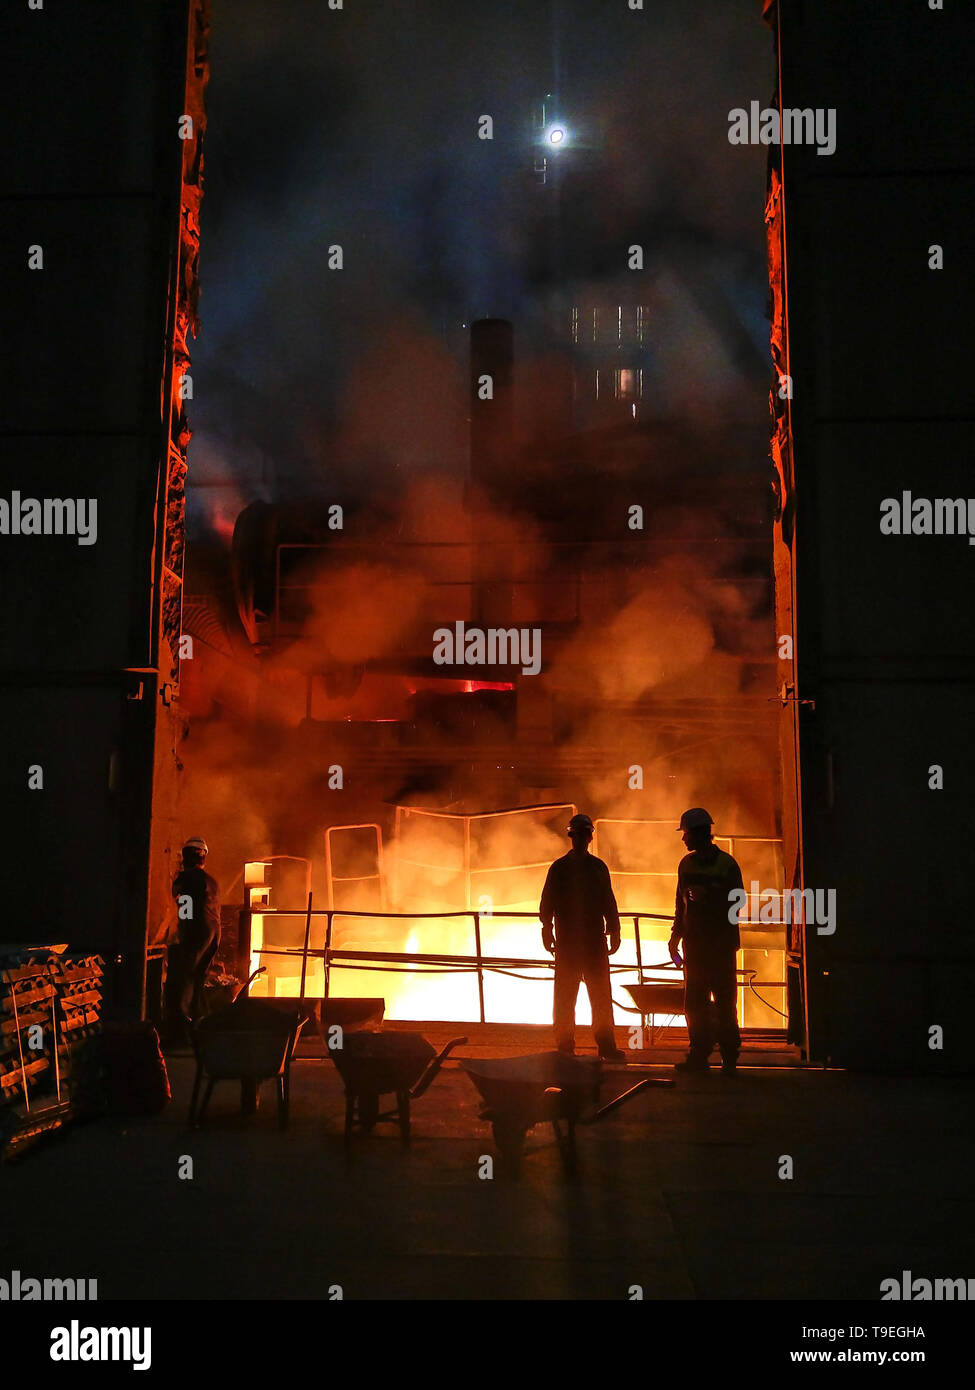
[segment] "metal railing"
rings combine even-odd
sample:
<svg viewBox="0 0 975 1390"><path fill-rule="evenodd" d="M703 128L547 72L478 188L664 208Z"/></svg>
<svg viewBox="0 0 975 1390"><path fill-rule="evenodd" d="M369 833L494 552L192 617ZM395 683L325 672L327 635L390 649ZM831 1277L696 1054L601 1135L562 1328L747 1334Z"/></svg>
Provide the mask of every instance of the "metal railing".
<svg viewBox="0 0 975 1390"><path fill-rule="evenodd" d="M481 919L496 920L526 919L540 925L537 912L511 910L483 913L475 909L443 912L394 913L344 909L270 909L265 907L243 910L241 947L246 946L246 962L254 955L284 957L301 961L303 974L309 958L322 960L324 977L323 1001L329 999L332 969L354 969L396 973L477 974L479 1021L486 1024L484 975L493 973L537 980L542 976L520 976L518 972L528 969L552 971L553 959L509 956L487 956L482 951ZM420 920L471 919L475 949L474 955L346 949L331 946L335 918L359 918L408 922ZM308 917L325 919L324 947L251 947L250 917L296 917L303 921ZM632 921L635 962L610 961L611 974L636 971L639 984L655 982L644 978L647 971L678 972L671 960L649 963L644 961L640 923L652 921L672 925L672 916L650 912L621 912L621 921ZM755 980L753 971L738 972L751 977L741 982L743 988L765 987L783 989L785 980ZM766 924L741 921L740 927L773 933ZM640 1013L637 1009L619 1004L627 1012Z"/></svg>
<svg viewBox="0 0 975 1390"><path fill-rule="evenodd" d="M393 864L394 868L393 901L398 902L401 866L407 866L444 872L444 864L432 864L410 858L405 843L404 827L410 817L446 820L463 831L463 865L456 873L464 879L467 910L472 910L473 891L472 880L473 875L545 868L551 863L551 858L539 861L472 866L471 824L476 821L498 820L508 817L543 812L549 815L559 810L568 812L567 819L578 812L575 803L547 803L471 814L438 811L420 807L397 806L395 811ZM499 911L488 915L506 916L527 915Z"/></svg>
<svg viewBox="0 0 975 1390"><path fill-rule="evenodd" d="M353 825L329 826L325 832L325 864L328 905L331 910L335 908L334 889L336 883L355 883L378 882L381 910L386 911L386 880L381 826L377 823L360 823ZM332 845L332 835L371 829L375 832L376 850L376 871L371 873L339 876L334 873L334 853Z"/></svg>
<svg viewBox="0 0 975 1390"><path fill-rule="evenodd" d="M782 837L744 835L714 835L714 843L725 849L733 857L738 858L738 845L771 845L776 868L776 885L769 885L769 889L777 893L784 891L784 874L782 862ZM638 826L642 828L665 827L675 831L674 818L653 820L600 817L594 821L593 853L598 853L600 826ZM612 877L625 878L669 879L676 888L677 868L665 871L619 869L608 863Z"/></svg>

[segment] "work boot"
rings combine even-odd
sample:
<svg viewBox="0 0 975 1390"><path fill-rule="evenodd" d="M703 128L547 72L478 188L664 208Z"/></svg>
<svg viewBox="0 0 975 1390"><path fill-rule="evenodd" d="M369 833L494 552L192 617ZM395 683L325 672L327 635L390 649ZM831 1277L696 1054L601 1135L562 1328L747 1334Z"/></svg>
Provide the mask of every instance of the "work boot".
<svg viewBox="0 0 975 1390"><path fill-rule="evenodd" d="M573 1042L558 1042L556 1049L560 1055L571 1056L575 1056L575 1048Z"/></svg>
<svg viewBox="0 0 975 1390"><path fill-rule="evenodd" d="M724 1055L722 1059L722 1071L724 1075L735 1075L737 1071L737 1055Z"/></svg>
<svg viewBox="0 0 975 1390"><path fill-rule="evenodd" d="M617 1063L626 1064L627 1060L627 1054L623 1051L615 1047L599 1050L599 1056L602 1061Z"/></svg>
<svg viewBox="0 0 975 1390"><path fill-rule="evenodd" d="M706 1072L710 1070L710 1063L707 1057L691 1054L689 1054L687 1058L679 1063L675 1064L675 1070L687 1073L694 1072Z"/></svg>

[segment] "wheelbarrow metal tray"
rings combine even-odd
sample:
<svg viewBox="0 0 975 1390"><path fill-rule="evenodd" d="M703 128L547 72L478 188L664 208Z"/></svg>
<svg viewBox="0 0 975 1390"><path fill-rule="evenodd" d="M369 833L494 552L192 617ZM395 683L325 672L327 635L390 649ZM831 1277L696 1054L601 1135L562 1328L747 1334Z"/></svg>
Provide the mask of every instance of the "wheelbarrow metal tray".
<svg viewBox="0 0 975 1390"><path fill-rule="evenodd" d="M684 1008L684 986L682 982L648 982L641 984L632 984L624 986L640 1013L645 1016L660 1014L672 1015L683 1014Z"/></svg>
<svg viewBox="0 0 975 1390"><path fill-rule="evenodd" d="M558 1115L564 1117L576 1117L598 1104L602 1068L598 1059L567 1056L556 1051L512 1058L462 1060L461 1065L470 1077L492 1115L516 1116L529 1124Z"/></svg>
<svg viewBox="0 0 975 1390"><path fill-rule="evenodd" d="M381 997L359 998L330 997L325 1001L324 1020L322 1020L322 998L307 997L301 1002L297 994L293 996L280 995L253 1000L279 1010L283 1013L293 1016L300 1004L302 1015L326 1028L337 1025L345 1031L365 1029L374 1030L383 1023L385 1008L385 999Z"/></svg>
<svg viewBox="0 0 975 1390"><path fill-rule="evenodd" d="M431 1044L420 1035L409 1033L353 1032L343 1036L343 1047L330 1050L330 1054L348 1090L355 1093L366 1092L378 1095L411 1090L437 1053Z"/></svg>
<svg viewBox="0 0 975 1390"><path fill-rule="evenodd" d="M430 1043L420 1035L408 1033L355 1032L343 1036L343 1047L330 1050L330 1054L343 1080L346 1096L345 1139L349 1143L357 1111L359 1125L368 1132L378 1121L396 1118L406 1143L410 1133L410 1102L422 1096L438 1074L443 1063L452 1049L467 1042L466 1036L453 1039L437 1053ZM390 1093L396 1094L396 1110L387 1114L379 1114L379 1097Z"/></svg>
<svg viewBox="0 0 975 1390"><path fill-rule="evenodd" d="M285 1065L291 1037L280 1038L272 1035L249 1032L241 1033L223 1032L201 1046L201 1056L206 1073L214 1080L235 1079L260 1081L277 1076Z"/></svg>
<svg viewBox="0 0 975 1390"><path fill-rule="evenodd" d="M286 1015L266 1001L241 999L231 1006L204 1019L197 1029L197 1047L199 1057L207 1074L213 1079L246 1079L258 1081L277 1076L284 1066L293 1043L304 1021L299 1022L296 1029L294 1015Z"/></svg>

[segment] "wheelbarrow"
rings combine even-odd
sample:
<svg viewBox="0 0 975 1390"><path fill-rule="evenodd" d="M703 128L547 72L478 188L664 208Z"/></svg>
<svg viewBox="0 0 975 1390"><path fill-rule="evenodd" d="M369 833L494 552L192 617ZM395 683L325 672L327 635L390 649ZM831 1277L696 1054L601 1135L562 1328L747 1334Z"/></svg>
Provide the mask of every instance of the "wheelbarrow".
<svg viewBox="0 0 975 1390"><path fill-rule="evenodd" d="M684 1013L684 981L650 981L645 983L633 984L624 986L641 1016L641 1020L645 1041L648 1033L650 1045L654 1044L657 1033L663 1025L653 1026L650 1021L653 1016L660 1015L675 1017Z"/></svg>
<svg viewBox="0 0 975 1390"><path fill-rule="evenodd" d="M597 1123L644 1090L656 1086L674 1086L672 1078L645 1077L608 1103L598 1105L604 1069L599 1058L566 1056L558 1051L505 1059L465 1060L460 1063L486 1104L479 1117L491 1123L495 1144L510 1173L520 1171L526 1133L539 1123L551 1123L565 1170L570 1173L576 1170L575 1126Z"/></svg>
<svg viewBox="0 0 975 1390"><path fill-rule="evenodd" d="M370 1132L377 1123L389 1121L399 1124L403 1142L407 1143L410 1136L410 1102L422 1096L436 1077L444 1061L455 1046L466 1044L467 1037L454 1038L437 1054L431 1044L420 1035L411 1033L363 1032L345 1033L342 1047L329 1052L344 1082L346 1105L344 1138L349 1145L356 1121L363 1132ZM380 1113L381 1096L395 1094L396 1108Z"/></svg>
<svg viewBox="0 0 975 1390"><path fill-rule="evenodd" d="M189 1112L189 1124L195 1127L201 1125L216 1082L224 1080L240 1081L242 1113L252 1114L257 1108L259 1086L266 1080L276 1080L279 1128L285 1129L288 1123L290 1091L290 1065L296 1042L305 1021L296 1011L284 1013L269 1002L240 996L253 979L266 968L261 966L240 989L232 1004L204 1018L194 1029L193 1043L197 1066ZM197 1105L204 1078L207 1082L201 1105Z"/></svg>

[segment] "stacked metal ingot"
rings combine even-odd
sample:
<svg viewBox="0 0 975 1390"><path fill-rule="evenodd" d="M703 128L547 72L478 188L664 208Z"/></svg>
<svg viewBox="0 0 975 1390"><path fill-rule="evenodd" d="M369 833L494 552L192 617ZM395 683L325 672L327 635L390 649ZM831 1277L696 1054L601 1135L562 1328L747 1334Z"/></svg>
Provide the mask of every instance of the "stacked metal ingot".
<svg viewBox="0 0 975 1390"><path fill-rule="evenodd" d="M56 990L51 970L58 958L47 951L11 951L0 956L0 1153L9 1153L25 1139L57 1126L63 1121L58 1068L58 1021L56 1011Z"/></svg>
<svg viewBox="0 0 975 1390"><path fill-rule="evenodd" d="M73 957L65 956L52 962L52 975L58 999L59 1043L58 1053L62 1092L69 1101L73 1112L81 1115L93 1113L102 1107L101 1064L97 1039L101 1029L103 961L100 956Z"/></svg>

